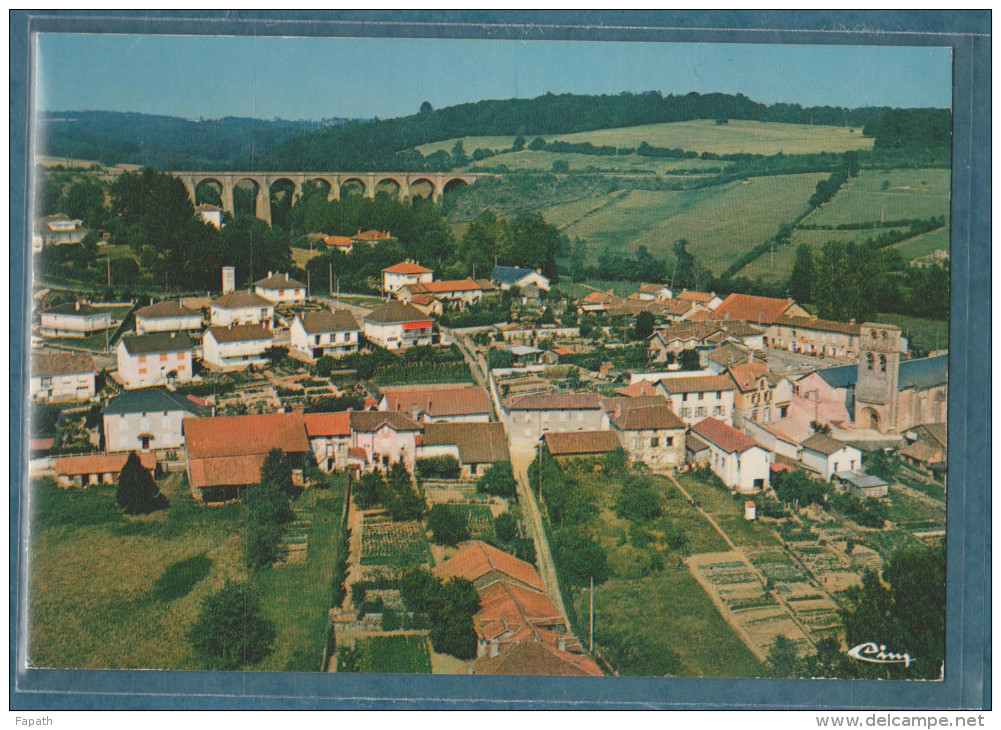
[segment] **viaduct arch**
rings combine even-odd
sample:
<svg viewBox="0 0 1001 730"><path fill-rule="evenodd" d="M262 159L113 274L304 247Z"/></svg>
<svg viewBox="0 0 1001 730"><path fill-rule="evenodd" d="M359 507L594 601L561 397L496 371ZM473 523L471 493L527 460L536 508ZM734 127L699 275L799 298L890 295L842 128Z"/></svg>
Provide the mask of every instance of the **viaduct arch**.
<svg viewBox="0 0 1001 730"><path fill-rule="evenodd" d="M196 189L200 183L208 181L214 182L222 188L221 195L223 209L234 214L234 189L242 181L252 181L257 187L256 216L271 224L270 198L272 186L279 181L290 181L294 187L292 202L300 197L305 185L314 181L319 181L328 185L328 200L340 199L342 186L349 181L361 183L364 197L374 198L377 186L384 182L395 183L400 197L411 198L411 184L426 183L431 186L431 196L434 201L439 201L445 192L461 184L471 184L484 174L416 172L412 173L394 172L223 172L206 171L198 172L180 171L169 173L181 180L193 202L197 202Z"/></svg>

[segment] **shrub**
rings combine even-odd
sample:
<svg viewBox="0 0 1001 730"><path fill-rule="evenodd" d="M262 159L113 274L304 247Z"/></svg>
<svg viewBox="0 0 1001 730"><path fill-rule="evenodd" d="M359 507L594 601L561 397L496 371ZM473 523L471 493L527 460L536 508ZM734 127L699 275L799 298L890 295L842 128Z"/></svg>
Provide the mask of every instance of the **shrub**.
<svg viewBox="0 0 1001 730"><path fill-rule="evenodd" d="M553 536L555 559L562 569L567 579L576 585L587 585L592 577L596 583L603 583L610 575L607 553L589 534L576 527L565 527L557 530Z"/></svg>
<svg viewBox="0 0 1001 730"><path fill-rule="evenodd" d="M188 636L194 650L208 668L234 670L258 663L269 654L276 635L275 625L265 616L256 593L245 583L227 581L223 588L206 598Z"/></svg>
<svg viewBox="0 0 1001 730"><path fill-rule="evenodd" d="M438 544L454 546L470 537L470 532L466 514L459 508L454 505L444 504L434 504L427 516L427 527L432 533L432 541Z"/></svg>
<svg viewBox="0 0 1001 730"><path fill-rule="evenodd" d="M637 477L630 477L624 484L615 505L617 515L633 522L646 522L659 516L661 509L659 497L655 494L646 481Z"/></svg>
<svg viewBox="0 0 1001 730"><path fill-rule="evenodd" d="M319 358L315 364L315 372L318 376L325 377L329 377L336 365L335 360L331 357L327 355L324 355Z"/></svg>
<svg viewBox="0 0 1001 730"><path fill-rule="evenodd" d="M503 542L511 542L517 535L517 521L513 515L508 512L504 512L494 519L494 527L495 533L498 539Z"/></svg>
<svg viewBox="0 0 1001 730"><path fill-rule="evenodd" d="M505 497L513 497L516 493L516 484L510 462L506 461L499 461L492 464L477 482L477 490L490 495Z"/></svg>
<svg viewBox="0 0 1001 730"><path fill-rule="evenodd" d="M443 455L434 456L417 459L415 464L417 476L422 479L458 479L461 474L461 467L456 457L448 454Z"/></svg>
<svg viewBox="0 0 1001 730"><path fill-rule="evenodd" d="M128 457L120 475L116 495L116 499L119 505L127 514L135 515L148 513L167 507L167 499L160 492L156 486L152 476L141 464L139 458L135 452L131 452Z"/></svg>

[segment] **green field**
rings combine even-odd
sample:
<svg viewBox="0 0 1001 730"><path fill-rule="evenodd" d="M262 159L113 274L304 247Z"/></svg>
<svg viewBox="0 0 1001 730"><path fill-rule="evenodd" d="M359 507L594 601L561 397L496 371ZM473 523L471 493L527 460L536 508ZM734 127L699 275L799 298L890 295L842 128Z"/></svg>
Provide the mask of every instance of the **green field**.
<svg viewBox="0 0 1001 730"><path fill-rule="evenodd" d="M852 222L873 222L912 219L926 219L930 217L944 216L948 219L950 207L950 169L921 169L887 171L863 170L858 177L849 180L832 200L808 216L803 222L818 225L833 225Z"/></svg>
<svg viewBox="0 0 1001 730"><path fill-rule="evenodd" d="M615 174L668 175L694 170L706 173L719 172L728 162L692 159L681 160L640 156L636 154L626 155L590 155L578 153L554 152L542 150L535 151L527 150L505 153L469 165L462 169L474 170L480 168L490 169L503 164L511 171L526 172L551 172L553 162L559 160L567 162L569 172L607 172Z"/></svg>
<svg viewBox="0 0 1001 730"><path fill-rule="evenodd" d="M722 154L742 153L772 155L781 152L788 155L822 152L842 152L854 149L872 149L873 139L862 137L859 129L780 123L768 123L749 121L731 121L725 125L717 125L714 120L694 120L690 121L605 129L562 135L544 135L546 141L561 140L569 143L588 142L596 146L636 147L644 141L653 146ZM468 156L478 147L497 150L511 148L514 136L463 137L464 148ZM417 147L425 156L437 150L452 151L456 138ZM526 141L531 141L535 135L525 134Z"/></svg>
<svg viewBox="0 0 1001 730"><path fill-rule="evenodd" d="M739 273L753 280L760 278L764 281L786 280L791 273L797 247L805 244L813 249L815 255L819 254L824 244L830 240L845 241L858 241L879 233L874 231L810 230L794 229L789 245L776 247L774 253L774 265L772 265L772 257L767 253L749 264Z"/></svg>
<svg viewBox="0 0 1001 730"><path fill-rule="evenodd" d="M670 257L671 246L677 239L687 239L690 250L718 274L736 257L775 234L780 224L791 221L804 212L817 182L826 175L816 173L766 177L709 188L686 191L657 191L633 190L564 227L563 232L572 237L579 236L586 240L590 259L605 249L630 252L643 244L654 257Z"/></svg>
<svg viewBox="0 0 1001 730"><path fill-rule="evenodd" d="M714 486L708 485L697 479L691 474L682 474L677 477L678 482L698 501L703 510L710 514L734 543L741 547L752 548L778 547L780 543L771 531L760 523L750 522L743 518L743 506L744 498L735 498L728 492Z"/></svg>
<svg viewBox="0 0 1001 730"><path fill-rule="evenodd" d="M28 664L38 667L131 669L199 669L201 664L184 637L206 597L229 580L247 579L242 550L244 508L239 504L210 509L194 503L183 475L174 473L158 484L171 503L168 509L145 517L126 517L114 506L115 484L63 490L46 480L32 482L32 524L28 577ZM313 513L309 559L306 565L267 569L260 573L258 586L266 615L275 622L278 633L274 652L255 668L273 670L292 669L317 671L322 653L331 577L338 563L336 556L342 486L326 490L312 490L302 497L299 504ZM168 569L174 574L178 563L201 556L211 561L207 574L192 585L186 594L165 601L161 578Z"/></svg>
<svg viewBox="0 0 1001 730"><path fill-rule="evenodd" d="M934 231L909 239L893 246L905 260L909 260L933 253L938 249L950 251L950 230L945 227Z"/></svg>
<svg viewBox="0 0 1001 730"><path fill-rule="evenodd" d="M416 635L395 635L366 637L358 640L356 646L359 652L359 671L366 673L394 673L431 674L431 661L427 638L423 633Z"/></svg>
<svg viewBox="0 0 1001 730"><path fill-rule="evenodd" d="M936 320L889 313L881 313L877 315L877 321L896 325L901 328L903 335L908 338L910 343L924 350L931 351L948 349L949 343L949 322L944 320Z"/></svg>

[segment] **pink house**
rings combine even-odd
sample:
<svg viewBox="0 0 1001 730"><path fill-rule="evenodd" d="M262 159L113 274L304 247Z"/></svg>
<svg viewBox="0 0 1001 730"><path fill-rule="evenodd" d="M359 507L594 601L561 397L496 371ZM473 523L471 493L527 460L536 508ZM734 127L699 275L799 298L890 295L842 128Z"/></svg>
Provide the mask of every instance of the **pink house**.
<svg viewBox="0 0 1001 730"><path fill-rule="evenodd" d="M421 425L409 417L394 411L352 411L350 415L351 445L354 450L364 450L367 469L377 467L386 469L397 461L403 461L409 470L413 471L415 464L416 438L422 429Z"/></svg>
<svg viewBox="0 0 1001 730"><path fill-rule="evenodd" d="M843 422L847 424L852 422L854 413L855 382L857 374L857 365L845 365L816 371L795 382L790 415L794 420L808 424L815 420L821 423Z"/></svg>

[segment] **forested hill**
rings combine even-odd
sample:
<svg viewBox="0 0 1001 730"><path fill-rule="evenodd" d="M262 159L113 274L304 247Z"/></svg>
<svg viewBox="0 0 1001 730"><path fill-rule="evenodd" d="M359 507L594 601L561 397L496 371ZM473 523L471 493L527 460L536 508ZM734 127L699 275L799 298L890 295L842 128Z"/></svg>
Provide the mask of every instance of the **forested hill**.
<svg viewBox="0 0 1001 730"><path fill-rule="evenodd" d="M141 164L167 170L200 169L227 167L235 161L299 136L344 121L339 119L321 122L274 120L227 117L216 120L191 120L178 117L102 111L43 112L39 117L40 137L39 154L100 162L107 165L122 163Z"/></svg>
<svg viewBox="0 0 1001 730"><path fill-rule="evenodd" d="M423 144L466 136L567 134L592 130L701 119L728 119L860 127L891 109L884 107L850 109L838 107L805 107L795 104L760 104L741 94L692 94L663 96L659 92L594 96L549 94L532 99L489 100L433 110L426 104L415 115L364 123L348 123L338 127L320 130L269 148L238 162L238 166L257 169L347 170L390 170L411 171L448 169L451 161L447 153L440 152L425 158L413 148Z"/></svg>

